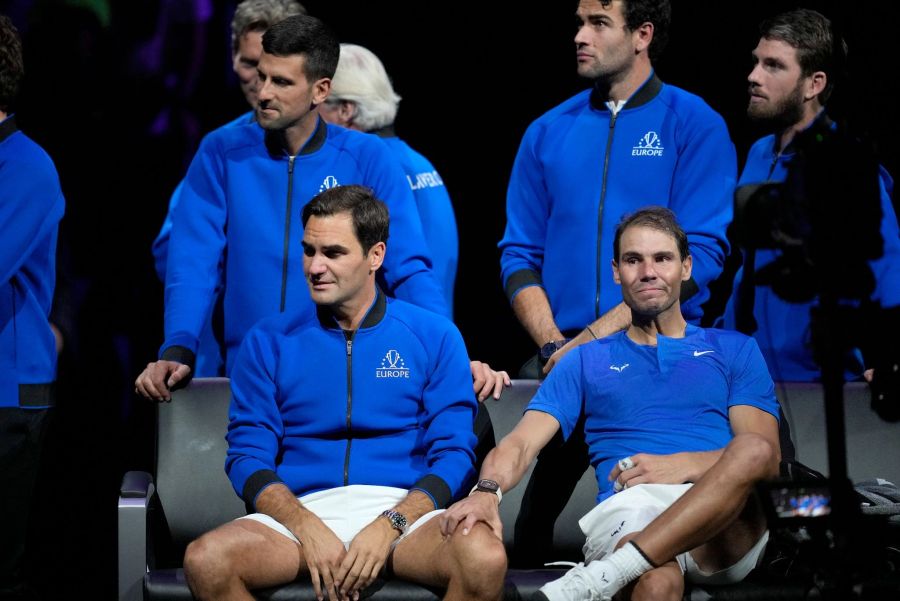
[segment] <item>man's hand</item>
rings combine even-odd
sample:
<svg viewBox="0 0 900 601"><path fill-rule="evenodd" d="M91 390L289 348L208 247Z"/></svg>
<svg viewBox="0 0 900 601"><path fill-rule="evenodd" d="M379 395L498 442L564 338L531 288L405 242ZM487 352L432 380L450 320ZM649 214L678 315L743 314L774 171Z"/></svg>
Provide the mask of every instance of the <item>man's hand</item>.
<svg viewBox="0 0 900 601"><path fill-rule="evenodd" d="M301 543L304 556L317 599L322 600L326 594L330 601L338 601L343 598L338 589L340 581L336 576L347 553L343 544L331 529L327 527L322 520L310 512L305 512L303 522L294 529L294 534Z"/></svg>
<svg viewBox="0 0 900 601"><path fill-rule="evenodd" d="M484 522L499 539L503 541L502 526L499 513L499 499L495 494L487 492L476 492L452 505L449 509L438 516L442 534L446 537L451 535L461 526L463 535L467 535L477 522Z"/></svg>
<svg viewBox="0 0 900 601"><path fill-rule="evenodd" d="M611 471L608 480L617 482L615 489L619 490L644 483L673 484L682 484L686 482L694 481L714 463L720 452L713 451L701 453L679 453L668 455L636 454L621 460ZM628 459L633 467L629 467Z"/></svg>
<svg viewBox="0 0 900 601"><path fill-rule="evenodd" d="M162 360L150 363L135 381L135 392L148 399L158 401L171 401L170 391L189 376L191 368L187 365L174 361Z"/></svg>
<svg viewBox="0 0 900 601"><path fill-rule="evenodd" d="M510 377L506 371L495 371L486 363L478 361L470 361L470 366L473 379L473 388L480 403L492 395L495 400L499 400L501 394L504 387L509 387L511 383Z"/></svg>
<svg viewBox="0 0 900 601"><path fill-rule="evenodd" d="M368 586L377 578L389 555L393 541L399 537L399 532L393 528L387 519L379 517L358 533L354 538L335 575L335 582L342 597L357 599L360 591Z"/></svg>

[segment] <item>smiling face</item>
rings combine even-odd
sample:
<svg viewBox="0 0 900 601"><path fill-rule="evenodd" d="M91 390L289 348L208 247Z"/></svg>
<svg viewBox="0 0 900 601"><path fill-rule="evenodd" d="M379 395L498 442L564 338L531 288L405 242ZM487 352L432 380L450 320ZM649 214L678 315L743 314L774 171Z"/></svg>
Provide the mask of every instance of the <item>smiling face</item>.
<svg viewBox="0 0 900 601"><path fill-rule="evenodd" d="M384 259L385 242L377 242L365 253L356 235L351 214L347 211L328 216L311 216L305 226L302 244L304 253L303 266L312 299L316 304L331 307L345 314L352 314L360 307L371 302L375 292L375 274Z"/></svg>
<svg viewBox="0 0 900 601"><path fill-rule="evenodd" d="M689 255L681 259L675 237L665 231L641 225L628 226L622 233L619 243L619 257L613 261L614 280L621 285L624 303L637 315L653 318L680 311L681 283L691 278L692 259Z"/></svg>

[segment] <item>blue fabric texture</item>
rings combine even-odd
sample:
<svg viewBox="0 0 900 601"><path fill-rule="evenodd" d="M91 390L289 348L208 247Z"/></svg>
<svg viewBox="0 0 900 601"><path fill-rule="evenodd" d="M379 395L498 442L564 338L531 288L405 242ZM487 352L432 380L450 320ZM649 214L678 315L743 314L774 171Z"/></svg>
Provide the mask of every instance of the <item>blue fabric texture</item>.
<svg viewBox="0 0 900 601"><path fill-rule="evenodd" d="M624 331L580 346L568 353L552 371L526 409L547 412L558 421L564 436L568 438L583 412L585 416L585 438L588 445L591 463L595 467L599 488L598 502L612 494L612 483L606 479L617 460L637 453L668 454L680 452L716 450L726 446L733 436L729 422L728 408L738 405L749 405L771 414L778 420L779 412L773 382L754 340L738 332L701 328L689 325L684 338L658 337L658 346L644 346L633 342Z"/></svg>

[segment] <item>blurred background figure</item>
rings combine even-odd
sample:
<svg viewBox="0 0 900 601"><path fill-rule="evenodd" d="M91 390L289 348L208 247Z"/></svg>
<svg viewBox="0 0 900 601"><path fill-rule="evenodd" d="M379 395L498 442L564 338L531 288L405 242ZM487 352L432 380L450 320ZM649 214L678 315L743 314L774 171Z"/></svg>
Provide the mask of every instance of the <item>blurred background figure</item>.
<svg viewBox="0 0 900 601"><path fill-rule="evenodd" d="M331 94L320 109L320 116L330 123L377 135L385 141L403 168L414 195L426 240L433 259L433 271L444 292L448 305L452 312L455 280L458 260L458 235L453 207L443 180L430 161L397 136L393 128L401 97L395 93L388 75L382 63L376 55L362 46L351 44L341 44L340 60L332 82Z"/></svg>
<svg viewBox="0 0 900 601"><path fill-rule="evenodd" d="M57 172L52 160L42 148L18 129L12 110L24 72L21 40L9 17L0 14L0 192L0 231L2 238L0 245L0 600L35 598L26 587L24 563L26 541L44 434L50 409L54 406L57 357L57 341L49 322L55 282L55 261L58 225L64 211L64 201Z"/></svg>

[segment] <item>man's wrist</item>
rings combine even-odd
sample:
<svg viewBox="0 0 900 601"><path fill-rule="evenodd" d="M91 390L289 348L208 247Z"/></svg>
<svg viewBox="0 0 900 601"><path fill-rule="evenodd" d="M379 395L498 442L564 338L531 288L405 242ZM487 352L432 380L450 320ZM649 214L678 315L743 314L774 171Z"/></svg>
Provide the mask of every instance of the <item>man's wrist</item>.
<svg viewBox="0 0 900 601"><path fill-rule="evenodd" d="M480 479L470 491L469 496L478 493L483 493L490 494L496 498L499 505L502 500L502 492L497 481L489 479Z"/></svg>

